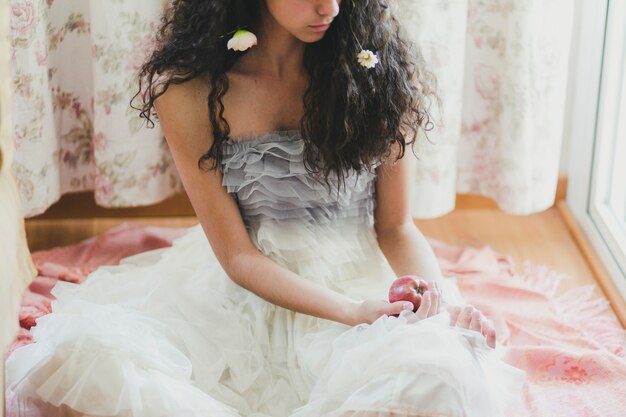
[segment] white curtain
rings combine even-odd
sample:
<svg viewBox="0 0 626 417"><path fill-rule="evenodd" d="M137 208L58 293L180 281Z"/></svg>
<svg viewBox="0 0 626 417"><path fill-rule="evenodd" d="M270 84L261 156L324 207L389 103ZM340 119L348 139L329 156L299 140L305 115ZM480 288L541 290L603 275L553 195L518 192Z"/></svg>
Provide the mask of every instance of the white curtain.
<svg viewBox="0 0 626 417"><path fill-rule="evenodd" d="M456 193L480 194L493 198L506 213L531 214L552 206L557 185L573 7L572 0L398 0L397 14L438 78L443 104L441 112L431 107L438 122L428 135L434 145L421 138L417 152L420 158L415 172L413 213L416 218L432 218L453 211ZM153 46L158 20L166 0L82 0L11 0L11 38L13 67L15 146L16 150L13 171L17 179L25 218L42 213L65 193L94 190L96 202L103 207L123 207L153 204L184 190L158 126L148 130L128 104L136 88L135 71Z"/></svg>
<svg viewBox="0 0 626 417"><path fill-rule="evenodd" d="M11 85L9 76L10 50L8 39L9 8L7 3L0 2L0 237L0 305L0 353L2 357L0 364L0 373L4 376L4 356L18 332L19 326L18 316L23 292L37 274L36 269L29 252L25 234L23 217L16 183L10 171L11 162L14 154L12 131ZM0 397L0 414L4 414L4 383L0 383L3 388Z"/></svg>
<svg viewBox="0 0 626 417"><path fill-rule="evenodd" d="M553 205L558 177L564 115L569 54L574 4L573 0L399 0L399 15L410 36L419 46L438 77L443 103L436 128L427 135L435 145L424 140L420 141L413 193L414 217L431 218L446 214L454 209L456 193L480 194L494 199L502 211L512 214L523 215L542 211Z"/></svg>
<svg viewBox="0 0 626 417"><path fill-rule="evenodd" d="M137 88L136 73L141 63L154 46L159 17L166 0L11 0L11 28L13 64L15 143L16 151L13 170L18 181L25 218L42 213L65 193L94 190L96 202L103 207L139 206L154 203L183 190L160 128L150 129L140 127L145 121L128 105Z"/></svg>

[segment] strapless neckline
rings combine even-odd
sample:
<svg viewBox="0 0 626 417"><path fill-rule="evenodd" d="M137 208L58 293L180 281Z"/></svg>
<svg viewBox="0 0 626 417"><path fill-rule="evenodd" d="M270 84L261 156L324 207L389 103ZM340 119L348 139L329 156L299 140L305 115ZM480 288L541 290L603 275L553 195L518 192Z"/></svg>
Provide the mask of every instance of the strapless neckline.
<svg viewBox="0 0 626 417"><path fill-rule="evenodd" d="M246 144L262 142L279 139L280 140L292 138L301 139L301 131L298 129L287 129L285 130L275 130L259 133L247 133L231 136L223 143L230 144Z"/></svg>

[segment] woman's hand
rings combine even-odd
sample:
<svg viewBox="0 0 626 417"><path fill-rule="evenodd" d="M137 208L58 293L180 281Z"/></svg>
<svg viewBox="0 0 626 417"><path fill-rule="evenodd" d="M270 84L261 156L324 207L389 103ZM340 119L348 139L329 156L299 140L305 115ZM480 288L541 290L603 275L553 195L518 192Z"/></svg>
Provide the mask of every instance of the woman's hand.
<svg viewBox="0 0 626 417"><path fill-rule="evenodd" d="M411 302L403 301L399 301L392 303L385 300L367 299L354 305L352 314L354 325L364 323L371 324L383 315L399 315L402 310L413 310L414 306ZM439 314L441 303L440 291L437 286L432 284L434 282L429 280L429 290L424 293L419 307L415 313L407 321L411 323L417 321Z"/></svg>
<svg viewBox="0 0 626 417"><path fill-rule="evenodd" d="M450 325L477 331L486 337L486 341L488 346L495 349L496 345L496 333L491 321L486 318L478 309L471 305L467 304L468 305L446 305L446 308L450 314Z"/></svg>

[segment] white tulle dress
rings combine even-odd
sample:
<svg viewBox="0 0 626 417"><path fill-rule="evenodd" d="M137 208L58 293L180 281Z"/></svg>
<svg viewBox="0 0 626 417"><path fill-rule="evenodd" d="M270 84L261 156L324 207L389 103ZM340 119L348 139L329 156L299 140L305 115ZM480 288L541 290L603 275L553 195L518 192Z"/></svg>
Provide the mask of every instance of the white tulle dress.
<svg viewBox="0 0 626 417"><path fill-rule="evenodd" d="M404 313L400 317L382 316L371 325L350 326L291 311L272 304L234 283L221 268L200 225L189 228L171 247L145 252L123 259L119 265L98 268L80 285L60 281L54 288L53 312L38 319L32 330L34 343L15 349L6 361L7 416L231 417L333 417L348 416L509 417L521 401L525 372L502 361L500 351L488 348L481 333L449 325L449 313L445 312L411 324ZM349 177L342 193L330 195L324 185L307 173L302 162L303 140L297 130L281 130L229 139L225 145L222 164L223 182L238 204L251 239L262 253L300 276L357 299L386 298L389 285L396 277L378 246L373 225L375 171ZM454 278L447 276L442 289L449 300L463 303Z"/></svg>

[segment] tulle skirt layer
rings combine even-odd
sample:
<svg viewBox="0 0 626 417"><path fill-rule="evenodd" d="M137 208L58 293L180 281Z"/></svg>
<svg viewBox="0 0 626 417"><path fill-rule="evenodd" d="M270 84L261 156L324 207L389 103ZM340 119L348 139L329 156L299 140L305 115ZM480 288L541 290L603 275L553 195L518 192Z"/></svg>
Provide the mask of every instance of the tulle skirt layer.
<svg viewBox="0 0 626 417"><path fill-rule="evenodd" d="M506 411L520 403L525 372L501 361L501 351L489 349L480 333L449 326L448 312L414 323L407 322L407 313L397 317L382 316L371 325L350 326L291 311L270 303L234 283L221 268L199 224L191 228L170 247L146 252L123 259L119 265L102 267L92 273L81 285L59 282L53 290L52 313L38 319L32 330L34 343L16 349L6 361L7 410L9 416L122 416L127 417L190 416L317 417L361 416L421 416L472 417L509 416ZM267 222L250 230L250 235L258 249L278 263L305 278L357 299L373 298L386 299L388 287L396 277L378 247L372 225L345 223L332 225L274 224ZM446 277L443 287L449 300L463 302L453 277Z"/></svg>

